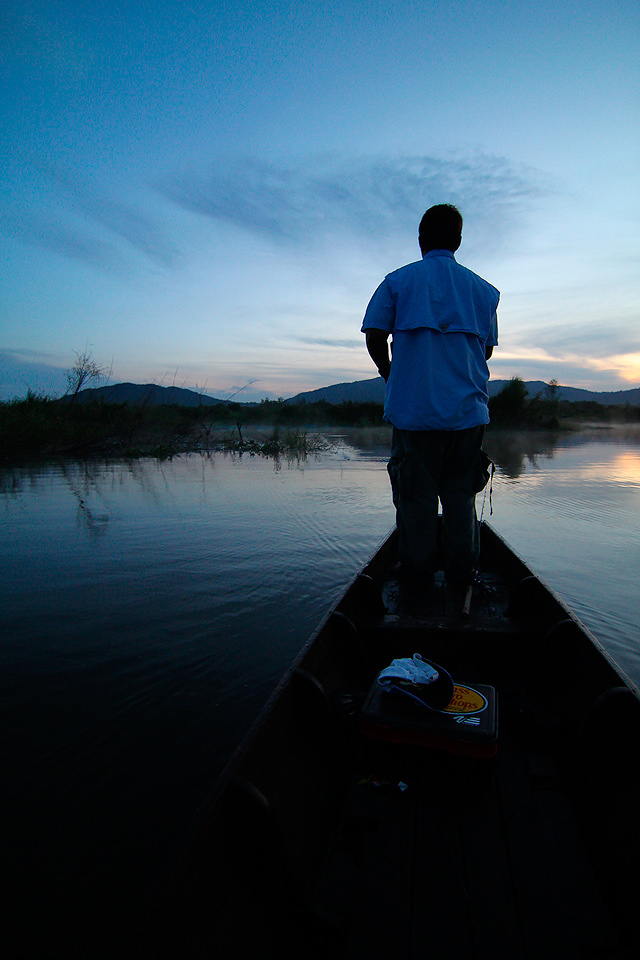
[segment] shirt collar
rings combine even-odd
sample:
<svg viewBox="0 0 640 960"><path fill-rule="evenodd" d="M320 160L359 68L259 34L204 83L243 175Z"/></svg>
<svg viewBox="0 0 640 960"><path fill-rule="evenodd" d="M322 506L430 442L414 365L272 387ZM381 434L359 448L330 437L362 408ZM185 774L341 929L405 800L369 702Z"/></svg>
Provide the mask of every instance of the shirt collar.
<svg viewBox="0 0 640 960"><path fill-rule="evenodd" d="M449 257L455 260L455 257L453 252L447 249L434 249L429 251L423 255L423 259L439 256L444 256Z"/></svg>

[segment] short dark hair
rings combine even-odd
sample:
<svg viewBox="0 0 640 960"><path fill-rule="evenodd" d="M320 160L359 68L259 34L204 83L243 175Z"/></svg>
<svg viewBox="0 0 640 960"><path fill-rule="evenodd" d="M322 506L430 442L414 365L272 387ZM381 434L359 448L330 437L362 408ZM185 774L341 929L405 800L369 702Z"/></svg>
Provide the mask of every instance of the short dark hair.
<svg viewBox="0 0 640 960"><path fill-rule="evenodd" d="M420 247L423 253L433 249L448 249L455 253L460 244L463 219L458 209L453 204L439 204L427 209L420 223L418 236Z"/></svg>

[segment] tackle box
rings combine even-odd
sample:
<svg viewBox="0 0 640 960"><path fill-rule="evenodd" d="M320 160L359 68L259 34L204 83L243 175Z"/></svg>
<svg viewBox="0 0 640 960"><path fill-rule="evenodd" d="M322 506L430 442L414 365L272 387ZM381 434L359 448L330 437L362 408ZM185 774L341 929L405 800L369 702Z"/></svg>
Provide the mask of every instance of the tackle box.
<svg viewBox="0 0 640 960"><path fill-rule="evenodd" d="M438 710L416 704L408 698L380 687L377 677L360 712L360 731L370 738L433 748L475 758L490 758L497 754L498 717L497 696L494 688L488 685L455 683L453 698L446 708Z"/></svg>

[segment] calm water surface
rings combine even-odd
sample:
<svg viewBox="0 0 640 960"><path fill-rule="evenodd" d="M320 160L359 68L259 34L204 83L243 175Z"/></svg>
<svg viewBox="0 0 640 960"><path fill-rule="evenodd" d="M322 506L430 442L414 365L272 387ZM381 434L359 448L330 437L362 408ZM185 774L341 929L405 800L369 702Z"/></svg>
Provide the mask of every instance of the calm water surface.
<svg viewBox="0 0 640 960"><path fill-rule="evenodd" d="M15 900L10 909L21 930L24 948L14 956L32 956L35 939L49 941L45 956L101 957L140 908L161 870L174 859L191 821L226 758L313 627L391 527L394 520L386 472L388 437L373 431L332 438L332 450L299 463L219 454L208 459L195 454L160 463L152 460L75 463L1 472L3 498L0 595L4 626L0 651L3 719L2 767L5 773L5 863L9 863ZM640 437L602 432L554 441L543 438L486 438L497 464L491 522L569 603L634 680L640 683L640 602L636 586L640 556Z"/></svg>

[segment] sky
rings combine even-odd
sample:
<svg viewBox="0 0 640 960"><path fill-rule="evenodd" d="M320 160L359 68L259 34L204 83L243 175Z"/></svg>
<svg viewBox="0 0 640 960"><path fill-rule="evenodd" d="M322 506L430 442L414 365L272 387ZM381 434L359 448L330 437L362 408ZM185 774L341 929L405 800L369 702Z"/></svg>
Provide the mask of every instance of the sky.
<svg viewBox="0 0 640 960"><path fill-rule="evenodd" d="M640 386L640 7L635 0L447 0L339 0L228 0L4 0L0 14L0 106L0 400L35 391L60 396L76 356L88 351L110 383L126 381L193 388L216 397L253 401L376 376L359 329L369 298L386 273L420 257L416 230L424 210L435 203L454 202L464 216L463 242L456 258L500 289L499 345L489 366L496 380L517 376L604 391Z"/></svg>

